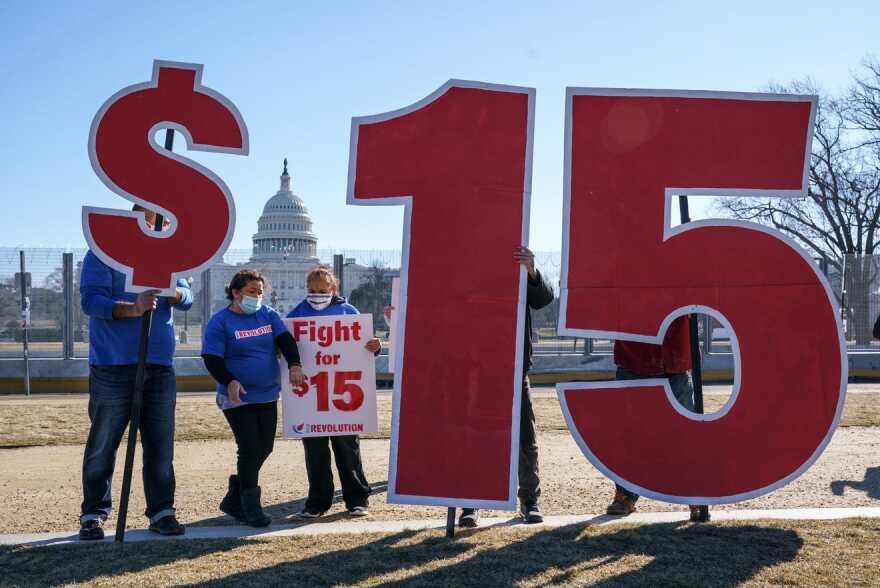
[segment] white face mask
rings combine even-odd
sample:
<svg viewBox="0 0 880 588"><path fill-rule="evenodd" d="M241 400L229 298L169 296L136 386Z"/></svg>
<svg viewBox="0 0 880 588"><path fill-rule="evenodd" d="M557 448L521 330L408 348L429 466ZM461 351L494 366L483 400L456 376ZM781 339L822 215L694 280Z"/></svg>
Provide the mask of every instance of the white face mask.
<svg viewBox="0 0 880 588"><path fill-rule="evenodd" d="M332 300L333 295L328 293L309 293L306 298L309 305L314 309L319 311L328 307Z"/></svg>

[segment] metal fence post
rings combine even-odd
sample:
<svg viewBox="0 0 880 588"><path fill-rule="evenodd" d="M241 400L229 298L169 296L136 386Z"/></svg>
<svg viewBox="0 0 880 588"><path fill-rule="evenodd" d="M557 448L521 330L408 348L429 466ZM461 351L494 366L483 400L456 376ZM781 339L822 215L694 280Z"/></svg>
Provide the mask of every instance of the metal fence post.
<svg viewBox="0 0 880 588"><path fill-rule="evenodd" d="M30 321L30 301L28 295L28 276L26 269L25 253L22 249L20 252L20 289L21 311L22 337L23 347L24 377L25 393L29 396L31 390L28 341Z"/></svg>
<svg viewBox="0 0 880 588"><path fill-rule="evenodd" d="M63 359L73 359L74 337L73 317L74 319L73 304L74 297L73 290L73 253L63 253L62 257L63 263L63 302L64 306L63 315L63 327L62 331L63 343Z"/></svg>
<svg viewBox="0 0 880 588"><path fill-rule="evenodd" d="M211 292L212 288L211 279L211 271L210 268L202 273L201 283L202 285L202 327L203 333L211 317L212 305Z"/></svg>
<svg viewBox="0 0 880 588"><path fill-rule="evenodd" d="M334 254L333 259L333 269L338 281L338 295L344 296L344 255L340 254Z"/></svg>

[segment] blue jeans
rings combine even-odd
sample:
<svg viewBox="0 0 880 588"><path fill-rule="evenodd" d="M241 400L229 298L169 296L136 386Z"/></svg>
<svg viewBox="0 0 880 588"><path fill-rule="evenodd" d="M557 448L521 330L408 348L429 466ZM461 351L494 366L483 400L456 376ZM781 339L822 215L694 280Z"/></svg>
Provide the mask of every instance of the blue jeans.
<svg viewBox="0 0 880 588"><path fill-rule="evenodd" d="M685 409L692 411L694 410L694 406L693 390L687 373L667 374L661 374L653 376L646 376L638 374L622 367L618 367L616 373L616 380L630 380L654 378L668 378L672 393ZM627 496L634 502L638 500L639 495L617 484L615 490Z"/></svg>
<svg viewBox="0 0 880 588"><path fill-rule="evenodd" d="M117 450L130 419L131 403L137 365L100 366L91 364L89 380L89 404L88 409L91 425L84 453L82 474L84 498L81 507L81 522L93 519L106 519L112 510L111 485ZM176 381L173 367L148 363L145 378L140 433L143 452L143 483L147 505L145 513L152 523L165 516L175 514L174 504L175 482L173 463L174 426L176 399Z"/></svg>

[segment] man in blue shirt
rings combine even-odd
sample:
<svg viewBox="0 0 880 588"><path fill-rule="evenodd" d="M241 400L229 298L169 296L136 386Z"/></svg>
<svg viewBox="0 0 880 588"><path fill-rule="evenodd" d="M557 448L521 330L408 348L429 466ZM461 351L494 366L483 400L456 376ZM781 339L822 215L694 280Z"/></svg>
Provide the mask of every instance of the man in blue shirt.
<svg viewBox="0 0 880 588"><path fill-rule="evenodd" d="M129 421L137 365L142 316L148 309L153 311L143 394L141 437L143 452L143 479L150 530L165 535L181 535L185 528L177 521L174 505L175 481L173 467L173 453L176 383L172 362L175 346L172 309L189 310L194 299L186 280L178 280L175 297L158 298L156 290L137 294L125 293L125 276L105 264L89 251L84 259L80 283L82 311L89 316L89 414L91 425L83 459L83 496L79 535L81 539L103 539L102 525L111 512L111 483L117 450ZM143 211L148 225L152 225L156 216L149 211Z"/></svg>

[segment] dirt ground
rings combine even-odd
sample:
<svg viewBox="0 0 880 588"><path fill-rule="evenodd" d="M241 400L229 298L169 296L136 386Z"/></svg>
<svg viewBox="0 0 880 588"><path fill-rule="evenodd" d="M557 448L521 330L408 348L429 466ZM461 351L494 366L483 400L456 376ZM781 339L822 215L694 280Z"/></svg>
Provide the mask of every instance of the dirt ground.
<svg viewBox="0 0 880 588"><path fill-rule="evenodd" d="M87 395L36 395L29 398L18 396L0 396L0 449L43 445L84 444L88 435ZM187 393L178 395L176 418L176 440L180 441L232 439L228 425L215 405L213 393ZM840 426L880 427L880 384L852 384L849 389ZM547 432L567 430L555 391L550 386L533 389L534 407L538 429ZM390 393L382 393L377 397L379 430L376 434L365 435L365 438L390 438L391 398ZM705 411L710 412L718 410L730 396L730 386L706 386Z"/></svg>
<svg viewBox="0 0 880 588"><path fill-rule="evenodd" d="M71 530L76 528L81 498L80 473L83 445L57 445L0 450L0 533L15 533ZM822 456L806 474L787 486L758 499L717 508L769 508L843 506L880 506L880 428L868 427L840 428ZM539 433L542 490L541 504L546 514L583 514L603 512L613 492L613 485L589 464L569 434L561 431ZM235 448L231 440L184 441L176 444L177 506L183 523L201 525L232 524L232 520L218 512L217 505L224 493L228 475L233 472ZM290 522L288 518L300 509L307 492L303 450L300 442L279 440L260 477L267 512L278 522ZM446 514L443 508L387 504L385 492L390 442L386 439L368 439L361 441L365 472L375 491L370 503L373 520L442 519ZM129 518L129 526L144 527L146 520L140 516L144 508L138 451ZM643 499L638 508L644 511L676 510L684 507ZM336 520L346 516L339 500L323 520ZM121 452L113 487L117 493L121 483ZM488 511L488 515L507 516L511 513Z"/></svg>

